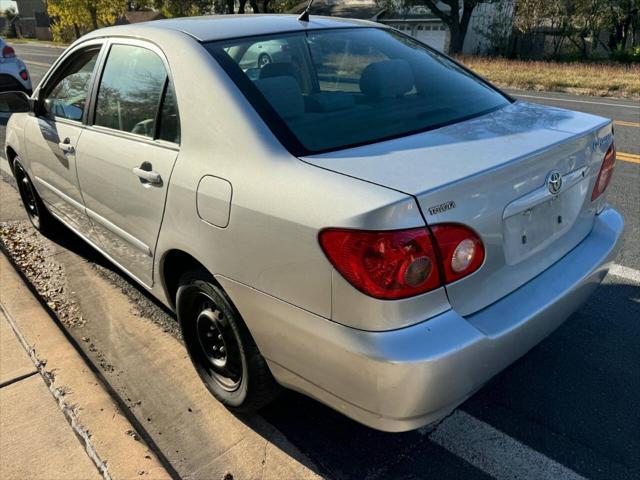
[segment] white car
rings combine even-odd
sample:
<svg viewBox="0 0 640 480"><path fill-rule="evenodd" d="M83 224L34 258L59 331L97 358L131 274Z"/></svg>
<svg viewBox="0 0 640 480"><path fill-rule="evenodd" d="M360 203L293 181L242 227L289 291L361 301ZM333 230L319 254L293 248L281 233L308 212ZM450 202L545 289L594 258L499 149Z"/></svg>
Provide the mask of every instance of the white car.
<svg viewBox="0 0 640 480"><path fill-rule="evenodd" d="M24 62L17 57L13 48L6 43L4 39L0 38L0 92L5 91L23 91L31 96L32 88L31 78Z"/></svg>

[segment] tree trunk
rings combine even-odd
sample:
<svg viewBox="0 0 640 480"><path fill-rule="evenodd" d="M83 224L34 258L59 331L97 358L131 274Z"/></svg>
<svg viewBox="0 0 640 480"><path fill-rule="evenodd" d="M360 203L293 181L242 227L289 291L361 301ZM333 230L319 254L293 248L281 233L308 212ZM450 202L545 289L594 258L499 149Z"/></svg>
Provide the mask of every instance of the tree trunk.
<svg viewBox="0 0 640 480"><path fill-rule="evenodd" d="M464 37L461 33L458 25L451 25L449 28L450 35L449 54L456 54L461 52L463 45L464 41Z"/></svg>
<svg viewBox="0 0 640 480"><path fill-rule="evenodd" d="M262 3L262 13L267 13L269 12L268 8L269 2L269 0L263 0Z"/></svg>
<svg viewBox="0 0 640 480"><path fill-rule="evenodd" d="M91 23L93 30L97 30L99 27L98 28L97 15L97 9L93 6L88 7L88 8L91 20Z"/></svg>
<svg viewBox="0 0 640 480"><path fill-rule="evenodd" d="M462 16L460 19L458 13L452 9L451 16L451 22L448 26L450 31L450 39L449 54L456 54L462 52L463 47L472 14L475 8L475 3L465 2Z"/></svg>
<svg viewBox="0 0 640 480"><path fill-rule="evenodd" d="M253 11L253 13L260 13L260 11L258 5L257 0L249 0L250 5Z"/></svg>
<svg viewBox="0 0 640 480"><path fill-rule="evenodd" d="M227 9L227 13L232 14L234 13L234 0L228 0L226 1Z"/></svg>
<svg viewBox="0 0 640 480"><path fill-rule="evenodd" d="M244 14L245 12L245 5L247 1L248 0L239 0L239 4L238 13L240 14Z"/></svg>

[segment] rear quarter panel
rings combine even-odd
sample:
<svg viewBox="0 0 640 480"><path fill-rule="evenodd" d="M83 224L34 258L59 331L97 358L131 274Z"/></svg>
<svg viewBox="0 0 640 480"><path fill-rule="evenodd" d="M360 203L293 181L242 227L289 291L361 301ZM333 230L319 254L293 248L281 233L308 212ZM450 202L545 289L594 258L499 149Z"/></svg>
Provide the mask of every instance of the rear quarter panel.
<svg viewBox="0 0 640 480"><path fill-rule="evenodd" d="M166 45L160 45L166 53L174 79L181 122L182 146L169 185L165 214L158 242L155 273L161 272L164 253L176 248L188 252L216 276L223 276L327 318L332 318L332 297L333 269L318 244L317 235L320 229L331 226L371 229L392 229L424 226L424 221L413 199L405 194L312 166L290 155L275 138L233 83L203 48L187 37L173 35ZM212 175L231 182L233 193L228 226L221 228L199 219L196 206L196 187L204 175ZM155 289L160 289L162 282L158 277Z"/></svg>

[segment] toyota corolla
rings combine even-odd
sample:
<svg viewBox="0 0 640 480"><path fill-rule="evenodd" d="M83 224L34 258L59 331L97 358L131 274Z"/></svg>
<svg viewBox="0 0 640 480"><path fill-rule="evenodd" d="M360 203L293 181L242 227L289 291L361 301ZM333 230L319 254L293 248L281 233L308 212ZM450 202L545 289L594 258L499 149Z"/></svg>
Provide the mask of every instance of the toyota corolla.
<svg viewBox="0 0 640 480"><path fill-rule="evenodd" d="M371 427L389 431L409 430L437 421L547 336L587 299L605 276L618 251L624 219L604 200L616 161L612 121L592 115L518 102L453 60L391 28L374 23L313 16L306 21L292 16L228 16L179 19L97 30L75 42L52 67L33 94L5 93L1 99L15 111L7 127L6 152L32 224L43 232L62 222L177 313L192 362L210 392L231 409L251 412L273 399L280 385L300 391ZM286 56L267 62L248 61L256 45L286 45Z"/></svg>

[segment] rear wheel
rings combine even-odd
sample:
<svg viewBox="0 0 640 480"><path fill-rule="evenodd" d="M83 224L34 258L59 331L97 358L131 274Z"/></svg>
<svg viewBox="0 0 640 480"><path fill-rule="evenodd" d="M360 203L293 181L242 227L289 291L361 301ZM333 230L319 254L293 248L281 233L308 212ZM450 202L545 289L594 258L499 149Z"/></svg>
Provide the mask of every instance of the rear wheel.
<svg viewBox="0 0 640 480"><path fill-rule="evenodd" d="M192 271L182 276L177 294L177 311L185 343L194 367L207 388L219 401L232 410L240 412L249 412L257 410L271 401L278 394L279 388L242 319L224 292L211 281L211 277L206 272Z"/></svg>
<svg viewBox="0 0 640 480"><path fill-rule="evenodd" d="M23 204L29 219L33 226L39 231L44 234L52 233L56 225L56 221L46 208L38 194L32 182L21 163L19 158L15 158L13 162L13 169L19 193Z"/></svg>

